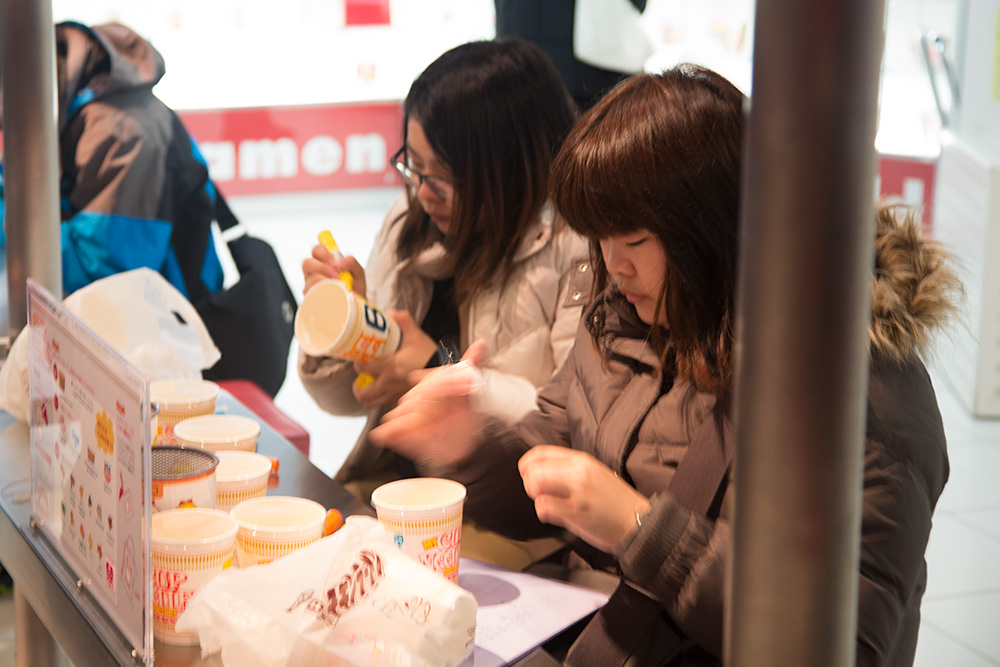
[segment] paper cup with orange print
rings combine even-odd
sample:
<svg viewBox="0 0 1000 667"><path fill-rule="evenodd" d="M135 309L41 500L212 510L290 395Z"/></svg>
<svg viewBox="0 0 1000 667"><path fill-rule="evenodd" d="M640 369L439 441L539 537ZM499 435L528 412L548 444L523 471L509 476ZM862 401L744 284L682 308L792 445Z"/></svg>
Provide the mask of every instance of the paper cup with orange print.
<svg viewBox="0 0 1000 667"><path fill-rule="evenodd" d="M413 478L394 481L379 487L372 493L372 501L379 520L385 529L392 534L397 545L403 552L452 581L457 581L460 554L463 508L467 489L461 484L451 480L436 478Z"/></svg>
<svg viewBox="0 0 1000 667"><path fill-rule="evenodd" d="M309 289L297 311L294 324L294 331L300 347L307 355L319 357L325 356L364 362L380 358L397 350L401 340L400 327L391 317L349 289L341 280L328 279L319 282Z"/></svg>
<svg viewBox="0 0 1000 667"><path fill-rule="evenodd" d="M236 541L237 564L241 568L265 564L319 540L323 535L326 509L315 501L289 496L270 496L246 500L235 506L230 513L239 526Z"/></svg>
<svg viewBox="0 0 1000 667"><path fill-rule="evenodd" d="M190 646L200 643L195 633L180 633L175 630L175 624L191 597L214 577L233 564L235 540L238 526L229 514L213 509L185 508L153 513L151 527L151 554L153 581L153 635L160 641L171 644Z"/></svg>
<svg viewBox="0 0 1000 667"><path fill-rule="evenodd" d="M265 496L273 462L266 456L255 453L235 450L215 452L220 462L216 470L217 488L216 508L228 512L242 501Z"/></svg>

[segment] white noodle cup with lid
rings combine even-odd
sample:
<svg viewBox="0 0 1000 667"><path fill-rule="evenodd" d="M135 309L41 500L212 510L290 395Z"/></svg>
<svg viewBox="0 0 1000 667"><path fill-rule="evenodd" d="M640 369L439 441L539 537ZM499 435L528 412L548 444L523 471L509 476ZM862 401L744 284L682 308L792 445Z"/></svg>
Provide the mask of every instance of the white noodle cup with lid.
<svg viewBox="0 0 1000 667"><path fill-rule="evenodd" d="M227 512L240 503L244 501L265 496L272 467L272 463L269 457L256 453L235 450L231 451L219 451L215 453L220 462L216 470L216 485L217 493L216 508Z"/></svg>
<svg viewBox="0 0 1000 667"><path fill-rule="evenodd" d="M229 513L207 508L183 508L154 513L151 520L151 558L153 582L153 635L164 643L195 647L199 642L197 634L176 631L175 624L193 595L221 572L233 565L235 542L238 526Z"/></svg>
<svg viewBox="0 0 1000 667"><path fill-rule="evenodd" d="M242 568L265 564L319 540L323 535L326 510L321 504L311 500L290 496L268 496L244 501L235 506L230 513L239 526L236 538L236 554L238 566Z"/></svg>
<svg viewBox="0 0 1000 667"><path fill-rule="evenodd" d="M174 434L179 444L192 447L197 447L214 452L235 450L239 451L256 452L257 439L261 430L260 423L251 418L237 415L214 414L184 420L174 427Z"/></svg>

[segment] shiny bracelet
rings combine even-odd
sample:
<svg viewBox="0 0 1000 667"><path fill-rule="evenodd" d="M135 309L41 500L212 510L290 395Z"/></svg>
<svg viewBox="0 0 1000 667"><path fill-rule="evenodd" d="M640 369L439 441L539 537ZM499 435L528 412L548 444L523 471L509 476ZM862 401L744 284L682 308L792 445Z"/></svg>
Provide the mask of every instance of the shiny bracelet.
<svg viewBox="0 0 1000 667"><path fill-rule="evenodd" d="M635 518L637 526L637 529L641 529L642 525L642 521L639 508L635 508Z"/></svg>

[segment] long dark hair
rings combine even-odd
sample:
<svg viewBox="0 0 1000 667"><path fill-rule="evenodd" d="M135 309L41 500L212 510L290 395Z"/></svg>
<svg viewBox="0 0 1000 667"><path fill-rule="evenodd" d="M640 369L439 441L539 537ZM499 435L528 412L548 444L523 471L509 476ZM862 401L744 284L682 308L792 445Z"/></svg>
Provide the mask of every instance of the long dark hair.
<svg viewBox="0 0 1000 667"><path fill-rule="evenodd" d="M643 229L650 231L665 248L664 284L655 317L664 312L669 328L669 347L658 327L652 329L665 368L673 358L677 375L700 390L724 395L731 385L741 157L744 123L742 93L718 73L693 65L681 65L660 74L638 74L622 83L585 114L568 137L552 168L553 202L572 228L591 240L591 253L595 268L595 293L607 287L609 278L598 240Z"/></svg>
<svg viewBox="0 0 1000 667"><path fill-rule="evenodd" d="M551 163L576 117L575 106L551 61L536 47L519 39L504 39L466 43L447 51L426 68L412 84L404 103L404 146L407 122L413 118L420 124L438 160L450 169L455 185L451 230L442 242L454 273L457 300L462 303L481 287L510 275L514 254L526 231L547 199ZM413 257L427 244L430 221L412 193L396 250L400 257Z"/></svg>

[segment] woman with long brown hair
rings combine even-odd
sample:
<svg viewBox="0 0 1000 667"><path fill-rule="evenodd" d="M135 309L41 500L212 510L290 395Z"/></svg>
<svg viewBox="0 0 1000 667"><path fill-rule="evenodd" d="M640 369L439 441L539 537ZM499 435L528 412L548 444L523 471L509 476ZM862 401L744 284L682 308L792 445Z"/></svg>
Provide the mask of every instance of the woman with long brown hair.
<svg viewBox="0 0 1000 667"><path fill-rule="evenodd" d="M368 414L368 425L336 477L340 482L379 481L413 473L409 461L368 443L367 432L412 384L411 372L459 358L472 340L484 339L492 360L481 370L488 411L510 422L534 407L538 387L544 386L568 353L591 283L585 242L557 218L548 200L549 172L553 158L576 118L575 106L550 61L534 46L519 40L494 40L462 44L441 55L413 82L404 103L403 144L391 160L406 187L389 211L364 268L354 258L336 259L320 244L303 263L307 292L317 281L350 271L355 291L383 309L391 309L403 332L401 349L381 361L363 364L301 354L298 367L304 386L322 408L335 414ZM362 387L355 380L363 372L375 380ZM372 490L351 486L364 497Z"/></svg>

